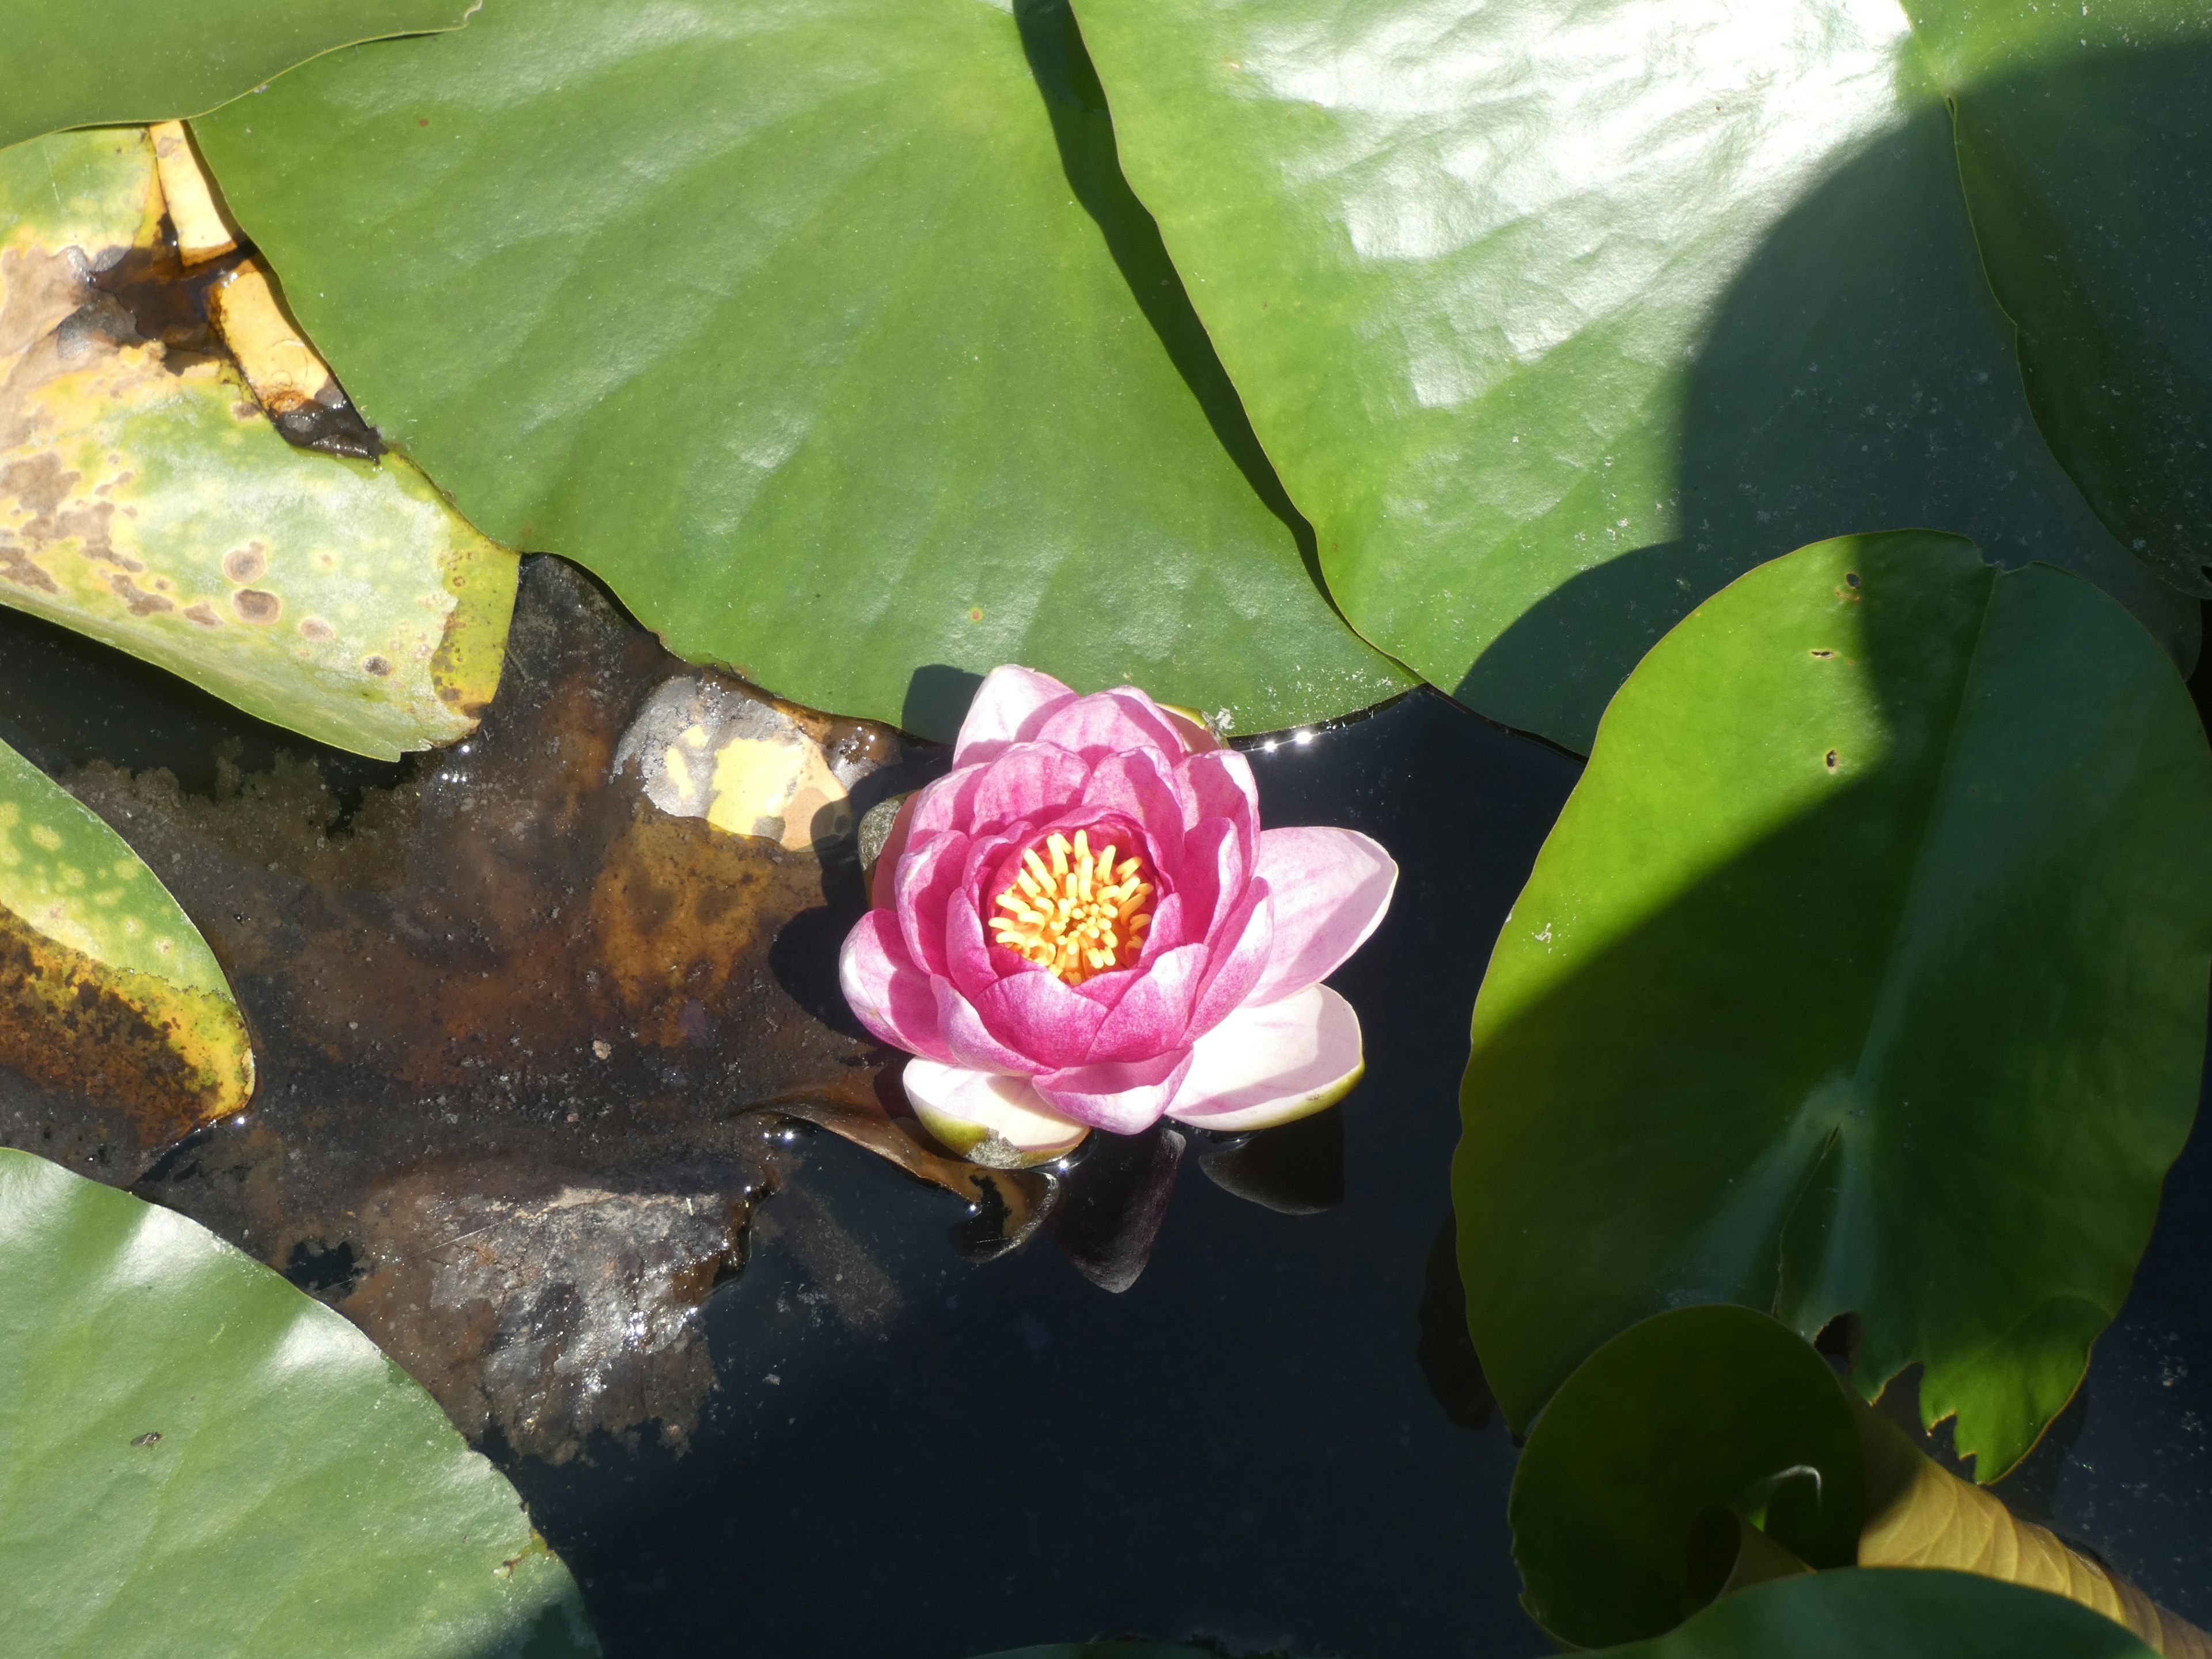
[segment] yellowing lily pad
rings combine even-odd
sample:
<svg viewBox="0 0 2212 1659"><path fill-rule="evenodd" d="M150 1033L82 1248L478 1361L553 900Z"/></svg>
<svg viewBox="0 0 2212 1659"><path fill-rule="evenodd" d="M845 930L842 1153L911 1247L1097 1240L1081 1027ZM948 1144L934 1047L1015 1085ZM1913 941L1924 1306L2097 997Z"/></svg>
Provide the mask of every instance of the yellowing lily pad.
<svg viewBox="0 0 2212 1659"><path fill-rule="evenodd" d="M244 1020L208 945L154 874L112 830L6 745L0 744L0 1058L46 1086L104 1095L125 1107L145 1146L159 1146L244 1106L253 1089L254 1063Z"/></svg>
<svg viewBox="0 0 2212 1659"><path fill-rule="evenodd" d="M262 718L335 745L386 758L465 736L495 690L514 593L517 561L455 514L418 471L395 457L376 464L295 448L274 428L228 357L209 349L161 228L163 204L152 149L143 130L62 134L0 151L0 599L175 672Z"/></svg>

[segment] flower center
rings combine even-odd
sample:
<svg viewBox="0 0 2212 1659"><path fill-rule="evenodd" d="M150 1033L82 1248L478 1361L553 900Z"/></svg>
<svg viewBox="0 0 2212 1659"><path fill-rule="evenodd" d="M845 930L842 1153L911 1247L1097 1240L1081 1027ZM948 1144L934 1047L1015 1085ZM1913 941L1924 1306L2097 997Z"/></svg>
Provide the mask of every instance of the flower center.
<svg viewBox="0 0 2212 1659"><path fill-rule="evenodd" d="M1110 842L1094 854L1085 830L1078 830L1072 842L1058 831L1024 853L1017 878L997 896L990 926L998 943L1048 969L1069 985L1077 985L1097 973L1132 965L1140 951L1143 934L1153 919L1146 907L1155 890L1141 859L1133 855L1115 864L1116 847Z"/></svg>

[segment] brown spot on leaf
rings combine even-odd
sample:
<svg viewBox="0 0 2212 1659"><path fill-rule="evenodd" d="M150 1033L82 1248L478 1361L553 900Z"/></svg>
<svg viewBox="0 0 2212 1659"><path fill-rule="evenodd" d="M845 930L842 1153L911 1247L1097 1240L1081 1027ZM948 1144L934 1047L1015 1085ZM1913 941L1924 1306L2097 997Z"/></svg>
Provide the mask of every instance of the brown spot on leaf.
<svg viewBox="0 0 2212 1659"><path fill-rule="evenodd" d="M264 625L275 623L281 616L283 606L278 596L266 591L249 587L241 589L232 596L232 605L237 615L248 623Z"/></svg>
<svg viewBox="0 0 2212 1659"><path fill-rule="evenodd" d="M1832 773L1838 770L1839 766L1839 757L1837 750L1831 749L1825 754L1824 762L1826 769Z"/></svg>
<svg viewBox="0 0 2212 1659"><path fill-rule="evenodd" d="M334 630L329 623L318 617L309 617L302 619L298 625L298 631L305 638L314 641L326 641L334 637Z"/></svg>
<svg viewBox="0 0 2212 1659"><path fill-rule="evenodd" d="M363 671L369 675L380 678L388 677L392 672L392 665L388 659L380 654L372 654L363 659L361 665Z"/></svg>
<svg viewBox="0 0 2212 1659"><path fill-rule="evenodd" d="M264 574L267 568L264 544L257 539L226 554L222 561L222 569L227 578L234 583L242 586L252 583Z"/></svg>
<svg viewBox="0 0 2212 1659"><path fill-rule="evenodd" d="M198 602L185 609L181 614L187 619L204 628L218 628L223 625L220 617L205 602Z"/></svg>
<svg viewBox="0 0 2212 1659"><path fill-rule="evenodd" d="M141 589L128 573L118 570L109 576L108 586L123 601L134 617L143 617L151 614L170 611L176 608L173 602L160 595Z"/></svg>

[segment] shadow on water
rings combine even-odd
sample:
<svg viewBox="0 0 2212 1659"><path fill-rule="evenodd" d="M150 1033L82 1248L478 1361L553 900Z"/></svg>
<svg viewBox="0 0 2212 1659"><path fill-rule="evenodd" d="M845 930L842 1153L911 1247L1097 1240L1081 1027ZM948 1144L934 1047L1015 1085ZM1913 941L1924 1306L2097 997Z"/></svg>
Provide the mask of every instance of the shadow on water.
<svg viewBox="0 0 2212 1659"><path fill-rule="evenodd" d="M1715 305L1682 397L1673 515L1685 531L1677 539L1635 550L1570 578L1512 624L1462 679L1455 694L1474 708L1512 705L1514 688L1534 680L1577 687L1580 729L1592 730L1613 687L1677 619L1749 568L1818 539L1887 529L1927 526L1970 536L2003 566L2045 559L2094 580L2138 613L2186 670L2196 661L2200 618L2100 525L2031 416L2013 325L1990 291L1960 188L1950 115L1939 105L1868 144L1778 222ZM2201 167L2165 193L2196 192L2184 217L2212 222L2212 175ZM2194 441L2203 418L2183 418L2172 388L2143 398ZM2041 99L2045 87L2003 88L2015 104ZM2075 396L2068 433L2091 430ZM2190 334L2201 326L2184 317L2162 319ZM2157 443L2170 460L2178 438ZM2197 383L2169 375L2182 393Z"/></svg>

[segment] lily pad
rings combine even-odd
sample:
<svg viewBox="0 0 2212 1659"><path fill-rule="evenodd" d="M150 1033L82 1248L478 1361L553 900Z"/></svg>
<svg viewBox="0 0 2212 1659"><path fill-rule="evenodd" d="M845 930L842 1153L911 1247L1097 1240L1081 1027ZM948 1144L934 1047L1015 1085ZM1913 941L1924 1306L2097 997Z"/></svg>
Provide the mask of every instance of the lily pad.
<svg viewBox="0 0 2212 1659"><path fill-rule="evenodd" d="M2017 321L2026 388L2041 430L2104 521L2188 592L2206 592L2212 579L2212 175L2201 163L2212 143L2212 14L2184 0L2101 0L2088 8L2050 6L1994 15L1964 0L1910 0L1915 31L1954 106L1960 167L1990 282L2008 314Z"/></svg>
<svg viewBox="0 0 2212 1659"><path fill-rule="evenodd" d="M1382 701L1408 678L1347 630L1305 568L1289 511L1158 240L1115 167L1112 125L1062 5L1053 0L843 0L803 9L719 0L641 21L629 0L489 0L465 30L325 58L194 126L234 214L285 278L291 303L364 415L499 540L583 562L684 657L720 662L797 702L950 736L977 672L1018 659L1088 689L1129 681L1246 731L1282 726Z"/></svg>
<svg viewBox="0 0 2212 1659"><path fill-rule="evenodd" d="M1805 1343L1760 1313L1731 1306L1679 1309L1644 1322L1605 1344L1576 1370L1539 1418L1515 1474L1510 1511L1527 1609L1557 1639L1587 1649L1662 1635L1718 1592L1737 1556L1738 1528L1729 1524L1711 1583L1694 1583L1694 1552L1714 1515L1755 1529L1808 1568L1855 1565L1865 1500L1859 1438L1849 1404L1826 1363Z"/></svg>
<svg viewBox="0 0 2212 1659"><path fill-rule="evenodd" d="M253 1091L254 1060L244 1019L210 950L157 878L115 833L5 744L0 743L0 1051L8 1065L51 1089L107 1097L121 1104L143 1149L169 1144L193 1128L242 1109Z"/></svg>
<svg viewBox="0 0 2212 1659"><path fill-rule="evenodd" d="M2043 443L2021 389L2013 324L1990 290L1961 188L1944 82L1895 0L1773 0L1758 6L1615 0L1563 9L1553 0L1296 0L1266 5L1156 0L1081 0L1082 28L1113 102L1123 158L1293 499L1315 524L1328 588L1364 635L1486 714L1586 750L1606 700L1654 639L1743 569L1821 536L1932 524L1972 534L2007 565L2042 558L2090 576L2133 608L2182 663L2194 661L2197 617L2100 524ZM2032 106L2051 146L2069 147L2080 120L2138 120L2135 106L2089 112L2063 99ZM2140 281L2203 266L2207 243L2191 220ZM2106 171L2105 200L2126 198L2136 175ZM2196 72L2184 106L2204 110L2207 77ZM2161 443L2156 465L2202 465Z"/></svg>
<svg viewBox="0 0 2212 1659"><path fill-rule="evenodd" d="M96 125L137 124L203 112L313 56L379 36L454 28L475 9L471 0L380 0L373 7L303 6L294 0L207 0L188 6L157 0L18 0L0 43L0 83L9 88L4 113L0 113L0 147L64 128Z"/></svg>
<svg viewBox="0 0 2212 1659"><path fill-rule="evenodd" d="M143 129L63 133L0 151L0 599L177 672L262 718L329 743L384 758L465 736L496 685L515 581L515 557L475 532L405 460L357 461L293 447L279 433L198 319L192 289L161 235L163 205L153 151Z"/></svg>
<svg viewBox="0 0 2212 1659"><path fill-rule="evenodd" d="M2140 626L2087 583L2041 564L2001 574L1960 538L1901 532L1817 544L1744 576L1664 639L1612 702L1593 756L1498 942L1475 1009L1454 1189L1471 1332L1509 1420L1524 1425L1586 1354L1644 1315L1687 1302L1729 1301L1771 1311L1808 1338L1846 1310L1862 1316L1854 1380L1865 1394L1919 1360L1926 1421L1955 1414L1957 1447L1991 1480L2020 1458L2079 1383L2091 1342L2121 1305L2198 1096L2212 943L2212 756L2184 685Z"/></svg>
<svg viewBox="0 0 2212 1659"><path fill-rule="evenodd" d="M0 1456L10 1475L0 1512L0 1570L9 1587L9 1643L24 1654L274 1656L318 1653L459 1659L597 1654L574 1581L531 1526L512 1487L447 1425L434 1403L349 1324L190 1221L19 1152L0 1149Z"/></svg>
<svg viewBox="0 0 2212 1659"><path fill-rule="evenodd" d="M1662 1638L1609 1650L1619 1659L2149 1659L2154 1651L2119 1625L2057 1596L1967 1574L1941 1571L1867 1568L1793 1577L1730 1595Z"/></svg>

